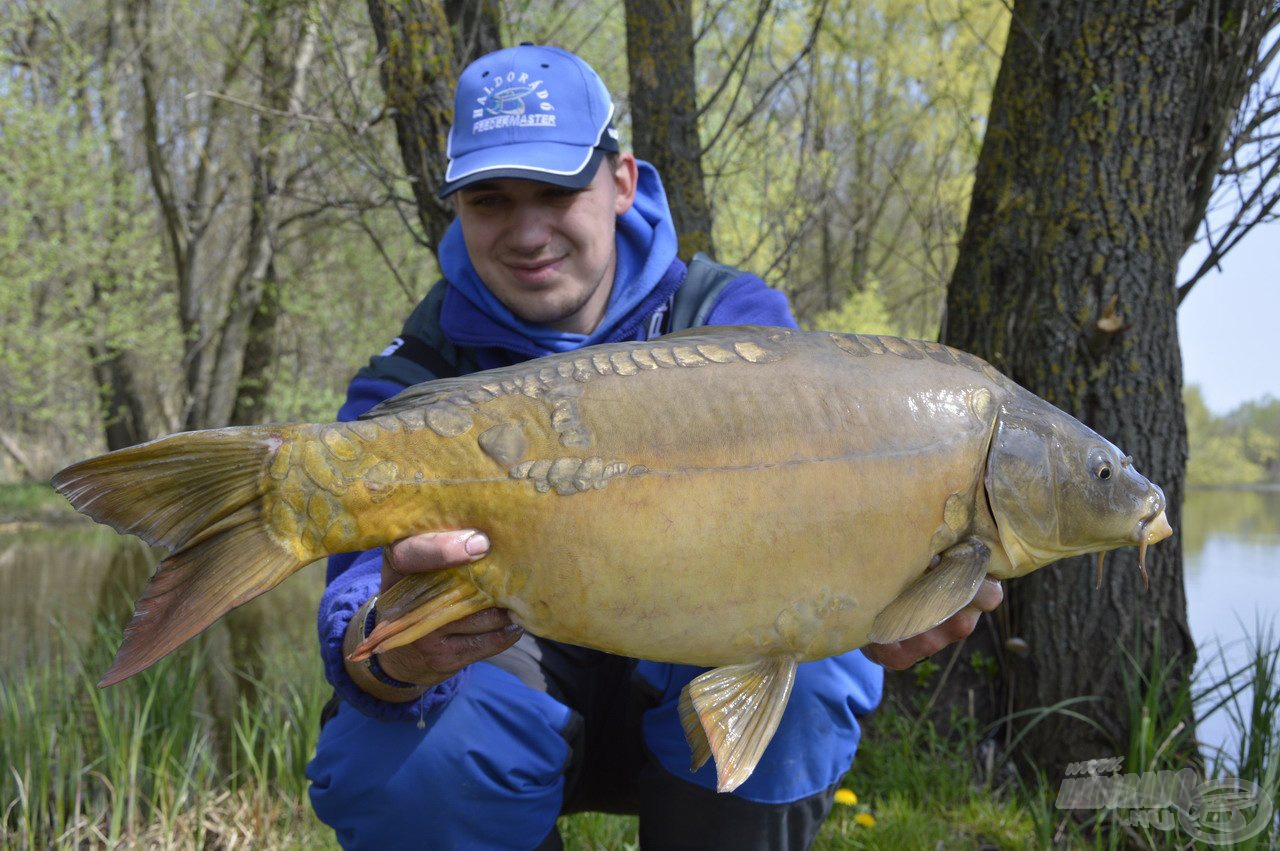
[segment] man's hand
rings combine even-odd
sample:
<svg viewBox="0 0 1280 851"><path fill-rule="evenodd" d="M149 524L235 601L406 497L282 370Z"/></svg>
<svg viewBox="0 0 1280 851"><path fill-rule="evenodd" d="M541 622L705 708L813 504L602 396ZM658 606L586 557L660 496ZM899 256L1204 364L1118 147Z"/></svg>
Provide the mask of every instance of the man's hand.
<svg viewBox="0 0 1280 851"><path fill-rule="evenodd" d="M894 670L905 670L921 659L934 654L949 645L966 637L972 633L982 612L990 612L999 606L1003 599L1003 591L1000 581L989 576L982 584L972 602L947 620L930 630L902 641L883 644L871 644L862 648L864 655L876 662Z"/></svg>
<svg viewBox="0 0 1280 851"><path fill-rule="evenodd" d="M524 631L512 622L505 609L489 608L453 622L409 644L380 653L377 660L383 671L395 680L427 686L442 682L467 665L493 656L512 646ZM489 551L489 540L484 533L472 529L446 532L430 532L406 538L384 548L380 595L409 574L464 565L482 558ZM356 679L367 692L365 676Z"/></svg>

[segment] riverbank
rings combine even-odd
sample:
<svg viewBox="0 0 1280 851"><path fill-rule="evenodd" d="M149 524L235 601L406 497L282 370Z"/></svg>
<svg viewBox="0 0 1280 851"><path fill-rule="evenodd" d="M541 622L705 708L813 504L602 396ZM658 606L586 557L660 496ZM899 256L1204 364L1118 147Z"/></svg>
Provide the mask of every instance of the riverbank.
<svg viewBox="0 0 1280 851"><path fill-rule="evenodd" d="M20 525L29 527L33 524L55 525L66 523L93 522L74 511L67 500L55 491L50 485L42 483L24 483L0 482L0 532L16 530Z"/></svg>

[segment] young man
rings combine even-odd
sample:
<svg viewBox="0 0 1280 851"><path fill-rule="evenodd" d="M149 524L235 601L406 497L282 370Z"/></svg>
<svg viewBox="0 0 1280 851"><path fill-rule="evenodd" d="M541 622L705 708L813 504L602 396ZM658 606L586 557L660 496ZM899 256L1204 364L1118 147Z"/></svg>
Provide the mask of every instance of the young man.
<svg viewBox="0 0 1280 851"><path fill-rule="evenodd" d="M852 760L859 737L858 718L879 701L883 664L901 668L972 631L979 609L991 610L1000 600L999 585L988 583L968 611L915 640L801 665L784 719L752 777L733 794L717 794L712 764L693 774L676 706L680 690L699 669L627 659L528 636L500 609L482 611L362 665L345 662L345 654L376 622L376 597L406 574L467 563L484 556L490 543L481 529L418 534L383 550L331 558L319 622L325 668L340 703L323 730L309 772L314 808L347 848L559 848L558 815L584 809L639 812L645 848L805 848L830 809L834 788ZM698 260L689 268L676 255L676 235L657 173L619 148L612 125L613 105L602 80L580 58L555 48L524 45L487 55L464 70L459 82L442 197L452 198L458 216L439 249L444 279L413 312L401 337L356 376L339 418L352 419L411 383L513 363L590 344L643 339L694 324L758 324L796 327L784 297L754 276Z"/></svg>

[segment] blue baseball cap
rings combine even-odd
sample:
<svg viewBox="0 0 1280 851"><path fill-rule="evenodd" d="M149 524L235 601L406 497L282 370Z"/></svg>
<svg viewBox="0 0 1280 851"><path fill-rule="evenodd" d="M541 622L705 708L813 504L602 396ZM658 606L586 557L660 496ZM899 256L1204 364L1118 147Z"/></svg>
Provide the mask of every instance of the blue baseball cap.
<svg viewBox="0 0 1280 851"><path fill-rule="evenodd" d="M448 137L446 173L438 195L441 199L470 184L494 178L522 178L578 189L591 182L605 153L619 151L617 132L611 124L615 106L601 78L584 60L560 48L527 44L492 52L470 64L460 75L455 98L454 121Z"/></svg>

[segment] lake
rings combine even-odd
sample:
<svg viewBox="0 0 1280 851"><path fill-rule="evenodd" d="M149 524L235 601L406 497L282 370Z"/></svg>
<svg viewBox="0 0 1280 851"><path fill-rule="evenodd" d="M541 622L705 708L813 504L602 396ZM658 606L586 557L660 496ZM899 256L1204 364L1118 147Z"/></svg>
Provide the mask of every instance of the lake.
<svg viewBox="0 0 1280 851"><path fill-rule="evenodd" d="M25 667L56 659L67 637L76 644L104 638L90 635L95 616L128 614L154 563L151 551L135 539L122 537L102 527L76 523L44 527L24 524L0 530L0 677L18 676ZM1211 662L1221 643L1229 661L1248 657L1241 639L1254 633L1256 624L1280 615L1280 490L1192 489L1183 510L1185 571L1190 626L1201 651L1200 671L1212 677L1218 672ZM314 641L314 609L323 581L323 565L317 563L250 605L267 609L273 629L282 631L301 642ZM1230 725L1222 712L1200 724L1200 738L1211 748L1229 745ZM50 628L50 618L58 618L60 630Z"/></svg>
<svg viewBox="0 0 1280 851"><path fill-rule="evenodd" d="M1235 668L1250 658L1248 638L1256 635L1260 624L1280 630L1280 499L1280 490L1190 489L1183 509L1184 571L1189 624L1200 651L1198 682L1221 680L1224 662ZM1232 723L1224 710L1200 722L1198 733L1210 759L1218 746L1233 752Z"/></svg>

